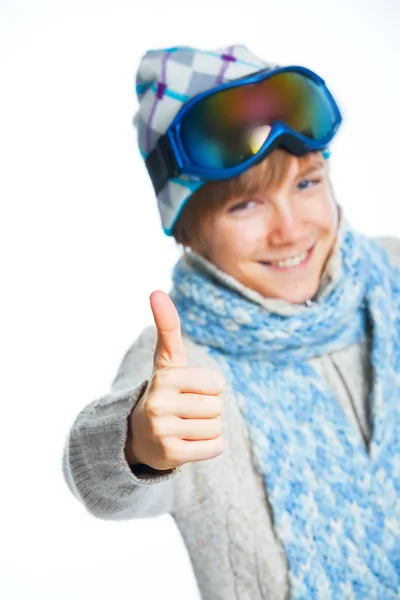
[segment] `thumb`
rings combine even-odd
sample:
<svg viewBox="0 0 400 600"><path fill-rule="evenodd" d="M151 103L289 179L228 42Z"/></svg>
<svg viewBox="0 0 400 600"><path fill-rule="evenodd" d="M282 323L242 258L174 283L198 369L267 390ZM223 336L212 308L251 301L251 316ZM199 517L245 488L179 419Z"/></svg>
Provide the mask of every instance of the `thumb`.
<svg viewBox="0 0 400 600"><path fill-rule="evenodd" d="M168 366L176 366L181 367L187 364L185 351L182 340L179 316L175 306L169 296L163 292L159 291L154 291L150 297L150 303L157 331L157 345L154 356L154 365L158 369Z"/></svg>

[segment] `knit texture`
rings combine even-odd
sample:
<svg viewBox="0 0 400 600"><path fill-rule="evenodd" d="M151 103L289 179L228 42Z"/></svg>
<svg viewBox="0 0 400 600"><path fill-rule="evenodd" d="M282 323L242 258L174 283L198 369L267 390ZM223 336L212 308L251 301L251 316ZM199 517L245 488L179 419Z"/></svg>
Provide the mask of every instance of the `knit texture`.
<svg viewBox="0 0 400 600"><path fill-rule="evenodd" d="M174 272L174 288L171 295L179 311L183 331L198 344L207 347L226 374L247 421L256 468L263 477L278 537L284 546L288 562L291 597L295 599L321 598L335 600L346 598L378 600L398 598L400 586L400 467L399 444L400 371L400 272L380 245L346 228L340 248L342 275L337 285L316 304L285 317L269 312L233 290L221 285L183 259L178 264ZM372 331L372 353L373 387L370 399L371 439L367 449L359 432L349 423L328 386L307 360L343 349L359 341L364 336L367 325Z"/></svg>
<svg viewBox="0 0 400 600"><path fill-rule="evenodd" d="M136 91L139 104L139 109L135 117L135 124L137 128L138 143L141 154L145 158L155 146L160 136L164 134L183 105L192 97L229 81L243 77L263 69L279 67L266 62L255 55L243 45L233 45L228 47L210 51L187 47L179 47L148 51L141 59L136 77ZM192 194L205 183L199 178L181 175L175 178L170 178L157 197L158 206L165 233L170 235L177 218L185 203Z"/></svg>

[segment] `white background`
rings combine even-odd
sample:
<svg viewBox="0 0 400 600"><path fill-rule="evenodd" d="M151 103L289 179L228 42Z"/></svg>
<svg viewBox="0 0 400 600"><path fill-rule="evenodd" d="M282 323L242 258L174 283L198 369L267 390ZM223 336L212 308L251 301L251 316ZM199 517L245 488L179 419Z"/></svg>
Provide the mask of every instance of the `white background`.
<svg viewBox="0 0 400 600"><path fill-rule="evenodd" d="M102 522L89 516L68 491L61 477L61 453L67 430L81 407L107 390L127 347L151 318L147 297L154 288L168 291L171 269L179 250L162 233L151 187L137 150L131 121L135 110L134 75L140 57L147 48L190 44L211 49L234 43L244 43L270 61L305 65L323 75L341 105L346 120L333 149L332 174L337 196L354 225L367 233L400 235L399 182L400 110L400 8L397 0L200 0L122 0L0 1L0 247L1 279L0 341L1 405L0 432L0 596L2 600L105 600L111 598L195 600L198 596L186 552L171 518L121 523Z"/></svg>

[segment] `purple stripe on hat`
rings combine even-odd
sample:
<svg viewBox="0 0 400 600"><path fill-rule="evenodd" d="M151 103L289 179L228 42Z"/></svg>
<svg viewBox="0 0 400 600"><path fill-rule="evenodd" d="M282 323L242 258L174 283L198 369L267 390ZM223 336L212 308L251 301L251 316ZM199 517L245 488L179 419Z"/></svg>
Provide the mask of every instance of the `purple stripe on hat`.
<svg viewBox="0 0 400 600"><path fill-rule="evenodd" d="M163 98L165 91L167 87L166 83L162 82L159 82L157 85L157 89L156 93L157 99L161 100Z"/></svg>
<svg viewBox="0 0 400 600"><path fill-rule="evenodd" d="M237 61L236 57L232 54L234 47L232 46L228 48L228 52L221 55L221 58L223 62L220 70L216 78L216 84L218 85L222 83L223 78L230 63L235 62Z"/></svg>
<svg viewBox="0 0 400 600"><path fill-rule="evenodd" d="M171 52L168 52L164 58L163 59L161 67L161 81L166 82L166 76L167 62L168 60L171 56Z"/></svg>
<svg viewBox="0 0 400 600"><path fill-rule="evenodd" d="M220 57L225 61L230 62L234 62L236 61L236 57L235 57L231 54L224 54Z"/></svg>
<svg viewBox="0 0 400 600"><path fill-rule="evenodd" d="M151 148L150 146L151 142L151 127L155 112L158 104L164 96L165 91L167 87L166 80L166 70L167 62L170 57L172 53L171 50L162 57L162 62L161 75L160 80L157 85L157 89L154 102L147 122L146 131L146 152L150 152Z"/></svg>

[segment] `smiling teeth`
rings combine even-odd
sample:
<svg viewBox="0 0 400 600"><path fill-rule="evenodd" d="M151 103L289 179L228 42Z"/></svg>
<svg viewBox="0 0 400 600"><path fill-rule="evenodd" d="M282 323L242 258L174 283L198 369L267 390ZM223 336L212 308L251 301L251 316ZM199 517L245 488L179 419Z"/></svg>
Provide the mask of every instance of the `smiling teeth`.
<svg viewBox="0 0 400 600"><path fill-rule="evenodd" d="M271 261L271 265L282 268L286 268L293 267L300 265L301 263L305 261L308 255L308 251L306 251L306 252L298 256L283 260L275 261Z"/></svg>

